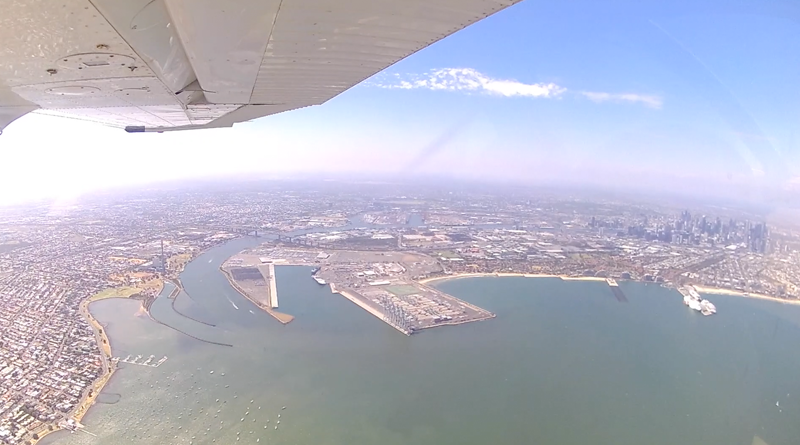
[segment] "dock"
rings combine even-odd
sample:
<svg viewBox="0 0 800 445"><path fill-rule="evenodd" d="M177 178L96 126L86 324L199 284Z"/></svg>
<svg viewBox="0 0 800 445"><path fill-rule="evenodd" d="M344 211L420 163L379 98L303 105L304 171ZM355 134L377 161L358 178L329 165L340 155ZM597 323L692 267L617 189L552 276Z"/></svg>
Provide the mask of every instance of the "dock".
<svg viewBox="0 0 800 445"><path fill-rule="evenodd" d="M412 331L401 326L394 322L382 312L368 303L363 299L347 291L338 290L333 283L330 283L331 292L342 296L363 309L372 315L381 320L393 328L407 336L411 336Z"/></svg>
<svg viewBox="0 0 800 445"><path fill-rule="evenodd" d="M274 264L270 263L256 266L238 266L227 269L221 266L219 270L226 276L231 287L262 310L266 312L283 324L287 324L293 320L293 316L277 311L278 299Z"/></svg>
<svg viewBox="0 0 800 445"><path fill-rule="evenodd" d="M112 361L130 364L143 366L154 367L154 368L158 367L165 362L168 358L166 355L154 363L155 356L151 355L145 360L140 362L143 356L139 355L132 357L132 355L128 355L128 356L124 358L116 357L112 358Z"/></svg>
<svg viewBox="0 0 800 445"><path fill-rule="evenodd" d="M617 301L627 303L628 300L624 293L615 279L611 278L607 278L606 281L613 293L617 300Z"/></svg>
<svg viewBox="0 0 800 445"><path fill-rule="evenodd" d="M275 266L273 262L268 265L269 281L269 301L270 307L274 309L278 307L278 296L276 283L275 270Z"/></svg>

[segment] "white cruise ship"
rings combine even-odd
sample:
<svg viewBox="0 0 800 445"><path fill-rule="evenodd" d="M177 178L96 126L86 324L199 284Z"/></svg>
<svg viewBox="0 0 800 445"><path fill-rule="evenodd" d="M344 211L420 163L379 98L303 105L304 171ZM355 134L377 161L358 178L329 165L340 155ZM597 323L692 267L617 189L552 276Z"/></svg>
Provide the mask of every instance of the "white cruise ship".
<svg viewBox="0 0 800 445"><path fill-rule="evenodd" d="M691 286L677 288L683 296L684 303L690 308L700 312L706 316L711 315L716 313L716 308L710 301L703 299L697 291Z"/></svg>

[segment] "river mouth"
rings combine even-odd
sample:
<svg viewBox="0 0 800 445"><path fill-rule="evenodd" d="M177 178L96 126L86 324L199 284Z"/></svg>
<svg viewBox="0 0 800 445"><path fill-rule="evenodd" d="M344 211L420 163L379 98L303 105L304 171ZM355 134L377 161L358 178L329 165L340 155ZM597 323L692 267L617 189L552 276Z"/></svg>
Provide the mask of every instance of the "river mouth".
<svg viewBox="0 0 800 445"><path fill-rule="evenodd" d="M139 301L107 300L91 304L92 314L106 326L114 355L121 353L170 358L157 368L128 365L117 372L102 393L122 395L115 404L97 404L83 420L95 437L57 432L42 443L86 444L233 443L238 434L242 442L354 444L529 443L552 445L575 443L672 445L676 443L733 444L752 445L755 436L771 445L792 445L799 435L800 385L796 378L800 363L785 347L800 341L798 308L732 297L715 298L724 311L714 317L703 317L686 309L674 291L651 285L622 283L628 302L622 305L604 283L570 282L544 278L479 278L447 281L437 285L440 289L498 314L493 320L404 336L351 303L314 283L307 267L276 267L282 309L297 318L285 327L232 290L218 268L223 260L258 241L241 239L212 249L188 265L181 277L187 296L157 307L154 318L175 324L172 328L136 314ZM205 340L227 342L231 347L207 343L173 330L174 326Z"/></svg>

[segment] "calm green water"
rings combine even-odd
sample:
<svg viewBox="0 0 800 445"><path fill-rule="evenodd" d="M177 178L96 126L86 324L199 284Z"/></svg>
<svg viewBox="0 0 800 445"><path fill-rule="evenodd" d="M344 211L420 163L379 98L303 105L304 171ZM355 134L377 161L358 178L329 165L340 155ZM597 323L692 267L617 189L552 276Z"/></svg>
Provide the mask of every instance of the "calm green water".
<svg viewBox="0 0 800 445"><path fill-rule="evenodd" d="M254 242L240 239L207 252L187 267L182 279L187 292L174 303L157 299L152 312L156 320L203 339L234 345L230 347L207 344L145 317L134 316L139 302L107 299L90 306L96 317L107 326L115 355L167 355L170 359L157 369L130 365L119 371L104 391L112 403L96 405L85 419L88 430L97 435L60 433L47 437L44 443L73 444L180 444L243 443L362 445L389 444L542 444L672 445L676 444L751 445L756 434L771 445L795 445L800 434L800 355L796 352L800 337L800 308L732 297L714 296L720 315L705 318L686 309L675 291L633 283L622 284L630 303L619 303L603 283L561 281L554 279L494 278L464 279L441 283L440 288L497 313L495 320L426 331L409 339L312 280L306 267L277 267L281 310L298 317L284 327L233 291L216 268L227 257ZM281 422L278 430L273 429L279 413Z"/></svg>

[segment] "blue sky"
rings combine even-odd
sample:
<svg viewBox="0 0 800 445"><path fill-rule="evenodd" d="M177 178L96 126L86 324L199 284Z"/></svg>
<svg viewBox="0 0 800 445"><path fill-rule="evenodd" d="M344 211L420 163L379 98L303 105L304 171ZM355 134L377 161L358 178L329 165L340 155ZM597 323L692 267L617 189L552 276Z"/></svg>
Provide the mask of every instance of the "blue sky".
<svg viewBox="0 0 800 445"><path fill-rule="evenodd" d="M558 183L738 194L757 189L786 190L800 186L800 87L800 2L782 1L544 1L525 0L404 60L322 106L277 115L227 129L165 134L127 134L115 129L33 115L12 124L0 138L7 166L16 166L0 178L0 203L51 195L74 196L92 189L184 178L246 174L336 173L386 175L419 174L536 183Z"/></svg>

